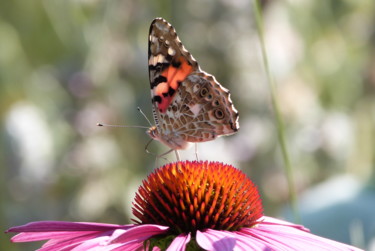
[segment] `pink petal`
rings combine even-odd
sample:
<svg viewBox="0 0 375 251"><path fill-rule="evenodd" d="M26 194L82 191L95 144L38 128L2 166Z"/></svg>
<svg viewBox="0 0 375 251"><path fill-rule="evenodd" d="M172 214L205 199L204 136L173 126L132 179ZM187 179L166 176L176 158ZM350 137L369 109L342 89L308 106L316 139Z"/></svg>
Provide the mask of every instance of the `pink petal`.
<svg viewBox="0 0 375 251"><path fill-rule="evenodd" d="M294 224L267 217L266 221L259 223L256 227L250 228L245 228L241 229L238 233L242 235L254 237L260 239L270 247L277 247L277 249L294 250L330 250L334 251L335 250L339 251L348 250L362 250L352 246L341 243L335 241L311 234L304 228L299 225ZM280 225L277 224L279 221Z"/></svg>
<svg viewBox="0 0 375 251"><path fill-rule="evenodd" d="M44 244L40 250L44 251L55 250L63 250L67 248L70 250L73 248L78 246L85 242L93 240L98 241L104 238L108 238L108 236L100 236L100 233L96 232L95 233L87 234L76 236L69 236L64 238L58 239L50 239L49 241Z"/></svg>
<svg viewBox="0 0 375 251"><path fill-rule="evenodd" d="M145 250L143 244L144 243L131 243L129 244L124 245L120 244L121 245L115 244L118 245L118 246L112 249L108 249L108 250L115 251L143 251Z"/></svg>
<svg viewBox="0 0 375 251"><path fill-rule="evenodd" d="M166 232L169 228L169 227L157 225L145 224L143 225L137 225L129 229L110 240L111 243L115 243L122 242L120 243L133 242L137 242L146 240L155 235L161 234Z"/></svg>
<svg viewBox="0 0 375 251"><path fill-rule="evenodd" d="M208 229L205 231L197 231L196 240L199 246L206 250L215 251L228 250L229 251L236 250L266 250L267 246L259 240L254 238L254 239L239 235L235 232Z"/></svg>
<svg viewBox="0 0 375 251"><path fill-rule="evenodd" d="M42 232L73 231L103 231L112 229L123 228L129 228L135 226L132 224L127 225L107 224L100 223L80 222L75 222L53 221L39 221L37 222L33 222L23 225L10 228L5 232Z"/></svg>
<svg viewBox="0 0 375 251"><path fill-rule="evenodd" d="M23 242L38 241L50 239L57 239L68 238L72 236L84 235L91 234L95 234L99 233L96 231L88 232L90 231L84 232L83 231L77 232L67 232L63 231L65 232L23 232L11 238L12 243L13 242Z"/></svg>
<svg viewBox="0 0 375 251"><path fill-rule="evenodd" d="M39 250L43 251L64 250L74 250L81 251L90 249L101 250L143 250L143 241L155 235L165 233L168 229L168 227L156 225L123 225L77 222L66 222L45 221L41 222L35 222L20 226L11 228L6 232L22 232L10 239L14 242L26 242L33 241L48 240Z"/></svg>
<svg viewBox="0 0 375 251"><path fill-rule="evenodd" d="M108 239L108 236L100 236L102 237L92 238L94 239L89 239L76 246L73 250L76 251L83 251L95 248L97 250L102 250L100 247L100 243Z"/></svg>
<svg viewBox="0 0 375 251"><path fill-rule="evenodd" d="M191 240L191 235L189 232L186 236L186 234L181 234L174 239L167 249L167 251L173 251L177 250L181 251L185 251L187 243Z"/></svg>
<svg viewBox="0 0 375 251"><path fill-rule="evenodd" d="M280 225L292 227L308 232L310 232L311 231L307 228L301 225L296 224L285 221L278 219L266 216L264 216L258 221L263 225L268 225L266 224L273 225Z"/></svg>
<svg viewBox="0 0 375 251"><path fill-rule="evenodd" d="M129 244L118 243L112 244L107 244L108 238L108 236L104 236L102 237L101 237L85 241L82 244L78 246L73 249L75 251L84 251L93 249L96 251L103 251L122 250L143 250L143 244L142 242Z"/></svg>
<svg viewBox="0 0 375 251"><path fill-rule="evenodd" d="M283 250L288 251L293 250L297 251L302 250L310 251L321 250L333 251L356 250L362 250L351 246L311 234L307 229L300 225L296 225L291 223L275 219L269 217L265 217L262 222L252 228L244 228L239 231L232 232L208 229L204 231L197 231L196 240L199 246L207 250L254 250L258 251L269 250Z"/></svg>

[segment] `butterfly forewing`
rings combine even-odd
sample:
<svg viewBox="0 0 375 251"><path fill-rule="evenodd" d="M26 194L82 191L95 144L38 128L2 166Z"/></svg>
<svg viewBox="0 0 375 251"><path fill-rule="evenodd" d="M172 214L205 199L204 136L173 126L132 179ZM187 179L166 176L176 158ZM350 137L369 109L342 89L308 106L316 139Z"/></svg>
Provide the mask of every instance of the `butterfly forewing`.
<svg viewBox="0 0 375 251"><path fill-rule="evenodd" d="M154 117L156 126L149 132L150 136L162 142L173 149L185 149L189 142L200 142L212 140L218 136L231 134L237 131L239 127L238 122L238 113L231 102L229 91L220 85L213 76L201 71L198 64L189 52L185 49L177 35L175 30L168 22L161 18L157 18L151 23L149 38L149 71Z"/></svg>
<svg viewBox="0 0 375 251"><path fill-rule="evenodd" d="M149 74L151 90L154 106L160 112L165 112L173 97L179 85L191 72L199 70L198 64L188 51L184 48L173 27L162 18L157 18L152 23L150 27L149 42Z"/></svg>

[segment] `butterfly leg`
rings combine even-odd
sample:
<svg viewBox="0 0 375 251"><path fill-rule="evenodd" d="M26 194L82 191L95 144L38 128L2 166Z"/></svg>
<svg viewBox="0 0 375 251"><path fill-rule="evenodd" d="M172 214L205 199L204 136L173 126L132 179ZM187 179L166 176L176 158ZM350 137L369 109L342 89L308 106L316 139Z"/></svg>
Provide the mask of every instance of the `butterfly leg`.
<svg viewBox="0 0 375 251"><path fill-rule="evenodd" d="M146 145L145 148L145 152L152 155L156 155L155 154L149 151L148 148L152 141L153 141L152 137Z"/></svg>
<svg viewBox="0 0 375 251"><path fill-rule="evenodd" d="M176 154L177 161L180 161L180 158L179 153L176 149L175 151L175 155ZM172 148L172 150L173 150L173 149Z"/></svg>
<svg viewBox="0 0 375 251"><path fill-rule="evenodd" d="M170 161L166 158L162 156L164 156L168 154L174 150L172 149L160 155L158 155L149 151L148 148L150 144L153 140L154 139L150 139L150 141L146 144L145 149L146 153L150 154L156 157L156 160L155 165L157 165L157 160L160 158L165 159L163 160Z"/></svg>
<svg viewBox="0 0 375 251"><path fill-rule="evenodd" d="M162 154L158 155L156 155L155 165L157 168L157 163L160 158L164 159L165 161L170 162L167 158L163 157L166 155L172 152L174 150L172 149L171 149L166 152Z"/></svg>
<svg viewBox="0 0 375 251"><path fill-rule="evenodd" d="M199 144L195 143L195 150L196 160L199 161L198 152L198 145Z"/></svg>
<svg viewBox="0 0 375 251"><path fill-rule="evenodd" d="M175 151L176 157L178 162L179 160L180 162L180 156L178 151L177 150L171 149L166 152L159 155L157 155L149 151L148 148L150 144L153 140L152 138L146 145L145 148L146 153L156 156L156 160L160 158L162 158L167 161L169 161L168 159L164 157L166 155L172 152L173 151Z"/></svg>

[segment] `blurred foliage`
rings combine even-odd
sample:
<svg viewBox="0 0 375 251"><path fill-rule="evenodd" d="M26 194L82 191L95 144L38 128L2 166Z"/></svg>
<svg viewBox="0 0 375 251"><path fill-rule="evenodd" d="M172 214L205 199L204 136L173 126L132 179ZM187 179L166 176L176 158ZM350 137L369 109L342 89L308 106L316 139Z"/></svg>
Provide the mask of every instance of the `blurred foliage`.
<svg viewBox="0 0 375 251"><path fill-rule="evenodd" d="M0 223L4 230L11 226L39 220L91 221L130 224L132 199L142 180L155 166L155 156L145 153L144 148L149 139L142 129L130 128L97 128L96 122L115 124L148 126L147 122L137 111L138 105L151 118L147 63L147 41L149 25L155 17L162 16L174 25L182 41L198 61L204 70L214 75L223 85L231 90L233 101L240 113L240 131L235 135L199 145L199 154L202 159L225 161L234 165L248 174L260 188L266 215L277 216L288 202L286 179L283 171L266 80L260 57L259 43L251 9L251 1L242 0L198 1L106 1L90 0L62 1L50 0L30 1L15 0L0 2L0 112L1 116ZM374 191L375 45L375 2L371 0L356 1L314 0L290 1L263 1L266 43L272 73L277 84L277 94L286 126L285 131L296 178L295 182L301 196L312 187L335 178L350 176L375 199ZM0 246L8 250L22 250L33 245L9 244L9 235L0 235ZM367 244L375 234L374 215L365 224L362 237ZM149 150L160 154L167 149L155 141ZM183 152L184 159L194 159L194 148ZM364 205L358 204L354 215L359 214ZM351 242L348 238L336 238L341 241ZM354 230L344 228L347 235ZM318 204L321 197L314 197Z"/></svg>

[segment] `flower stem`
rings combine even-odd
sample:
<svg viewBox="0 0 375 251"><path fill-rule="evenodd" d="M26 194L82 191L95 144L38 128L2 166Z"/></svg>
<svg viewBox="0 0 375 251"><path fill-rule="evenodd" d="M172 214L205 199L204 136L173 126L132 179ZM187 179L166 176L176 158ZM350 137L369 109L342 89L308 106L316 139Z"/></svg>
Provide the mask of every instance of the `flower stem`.
<svg viewBox="0 0 375 251"><path fill-rule="evenodd" d="M277 128L278 138L282 154L284 165L285 171L287 176L288 186L291 204L292 211L296 222L300 222L300 218L298 210L297 201L297 195L294 184L294 180L292 167L290 162L286 143L285 138L283 121L280 112L278 104L277 96L275 94L276 90L275 84L270 72L267 53L265 46L264 40L263 27L262 16L260 4L260 0L254 0L254 9L253 7L258 32L260 41L262 55L264 67L266 72L267 80L269 87L271 96L272 104L273 109L275 113L275 117Z"/></svg>

